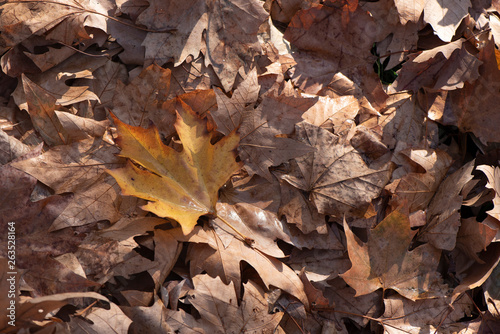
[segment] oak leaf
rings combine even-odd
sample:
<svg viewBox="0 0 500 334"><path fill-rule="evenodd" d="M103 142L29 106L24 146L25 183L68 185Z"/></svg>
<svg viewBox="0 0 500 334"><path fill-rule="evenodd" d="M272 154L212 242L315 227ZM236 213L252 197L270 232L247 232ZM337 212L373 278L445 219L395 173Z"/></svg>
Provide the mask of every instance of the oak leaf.
<svg viewBox="0 0 500 334"><path fill-rule="evenodd" d="M163 144L158 131L156 127L145 129L128 125L120 121L112 115L119 134L117 142L122 149L120 155L130 159L144 168L139 168L129 162L126 167L107 171L115 178L122 189L123 194L139 197L150 201L143 209L152 212L161 217L167 217L177 220L186 234L192 231L199 217L206 214L216 215L215 207L219 189L240 166L236 161L234 151L238 144L239 138L235 131L214 144L210 144L216 133L207 131L207 121L199 118L190 107L179 99L175 127L183 146L183 150L179 152Z"/></svg>
<svg viewBox="0 0 500 334"><path fill-rule="evenodd" d="M387 289L393 289L406 298L413 300L442 296L446 291L441 283L441 278L436 271L439 261L441 251L430 245L421 245L411 251L407 251L412 239L412 234L408 217L399 211L394 211L372 230L368 241L365 245L353 233L344 220L344 225L347 241L348 253L352 263L352 268L340 276L356 291L356 296L365 295L380 288Z"/></svg>

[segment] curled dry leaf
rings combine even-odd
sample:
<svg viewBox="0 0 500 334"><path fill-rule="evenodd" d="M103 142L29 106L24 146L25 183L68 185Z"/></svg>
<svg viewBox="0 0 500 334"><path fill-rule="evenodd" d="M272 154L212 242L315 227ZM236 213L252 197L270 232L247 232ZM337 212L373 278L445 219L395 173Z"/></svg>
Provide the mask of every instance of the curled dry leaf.
<svg viewBox="0 0 500 334"><path fill-rule="evenodd" d="M450 156L445 152L440 150L424 149L407 149L399 153L407 157L425 169L425 173L410 172L399 179L395 181L396 188L393 193L398 197L391 198L400 204L406 201L410 213L425 209L431 200L452 162Z"/></svg>

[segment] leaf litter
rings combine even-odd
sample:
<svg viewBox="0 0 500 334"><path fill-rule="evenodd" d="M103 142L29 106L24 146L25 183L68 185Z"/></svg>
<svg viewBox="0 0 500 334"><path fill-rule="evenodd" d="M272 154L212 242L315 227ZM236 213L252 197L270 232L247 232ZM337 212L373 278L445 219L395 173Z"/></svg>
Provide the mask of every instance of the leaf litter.
<svg viewBox="0 0 500 334"><path fill-rule="evenodd" d="M308 0L231 1L7 1L0 5L1 80L0 85L0 213L2 273L10 272L7 230L16 225L16 328L10 326L5 315L0 318L0 331L132 333L152 332L331 333L494 333L500 328L497 276L500 259L498 89L500 77L497 27L500 10L496 2ZM3 314L8 306L9 280L2 274L0 304ZM384 84L373 68L396 77L394 84Z"/></svg>

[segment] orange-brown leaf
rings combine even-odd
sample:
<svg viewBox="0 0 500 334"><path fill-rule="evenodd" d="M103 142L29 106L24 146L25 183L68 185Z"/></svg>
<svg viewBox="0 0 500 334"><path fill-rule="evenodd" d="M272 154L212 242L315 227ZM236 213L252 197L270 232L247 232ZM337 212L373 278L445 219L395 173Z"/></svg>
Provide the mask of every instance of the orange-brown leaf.
<svg viewBox="0 0 500 334"><path fill-rule="evenodd" d="M119 134L117 142L122 149L120 155L132 160L145 169L138 168L129 162L125 168L107 171L115 178L122 189L123 194L139 197L151 201L142 208L162 217L167 217L177 220L186 234L192 230L201 214L216 214L215 206L219 189L240 166L235 159L235 150L239 141L238 135L234 132L214 144L210 144L214 133L207 130L207 121L199 118L187 104L178 98L177 119L175 126L184 149L180 152L162 144L158 130L154 126L146 129L125 124L112 115Z"/></svg>

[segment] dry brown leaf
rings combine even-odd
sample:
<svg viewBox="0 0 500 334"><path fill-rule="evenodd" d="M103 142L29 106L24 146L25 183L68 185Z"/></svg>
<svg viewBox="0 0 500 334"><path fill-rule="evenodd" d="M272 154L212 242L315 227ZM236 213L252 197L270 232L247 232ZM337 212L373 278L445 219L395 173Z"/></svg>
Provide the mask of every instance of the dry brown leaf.
<svg viewBox="0 0 500 334"><path fill-rule="evenodd" d="M474 177L471 175L474 165L474 161L470 161L444 180L440 185L428 207L427 212L427 224L418 232L418 241L428 242L437 248L447 250L451 250L455 247L457 235L460 223L460 215L458 211L462 204L463 199L460 194L464 185Z"/></svg>
<svg viewBox="0 0 500 334"><path fill-rule="evenodd" d="M408 333L415 334L425 332L454 333L462 332L450 327L464 317L470 315L473 309L473 305L468 297L464 296L453 303L450 309L450 298L431 299L416 301L411 301L399 296L392 296L384 299L385 309L384 315L379 319L383 320L385 333L394 334ZM465 327L466 324L458 327Z"/></svg>
<svg viewBox="0 0 500 334"><path fill-rule="evenodd" d="M500 98L497 92L500 86L500 70L496 62L494 42L491 39L476 57L484 63L479 68L479 77L473 84L466 83L463 89L450 92L443 109L443 117L437 121L447 125L454 125L464 132L473 132L480 140L483 144L500 141L496 125L499 120L498 115L495 111L500 102Z"/></svg>
<svg viewBox="0 0 500 334"><path fill-rule="evenodd" d="M28 78L23 74L21 79L23 84L23 88L27 104L27 109L33 123L34 128L38 131L44 140L49 145L62 145L69 144L69 133L63 127L55 112L56 104L56 98L49 94L43 89Z"/></svg>
<svg viewBox="0 0 500 334"><path fill-rule="evenodd" d="M370 168L364 161L362 155L348 143L343 143L342 139L323 129L302 121L296 127L296 137L301 141L313 147L315 151L291 161L291 172L282 178L295 187L309 193L309 198L322 214L329 214L340 217L346 213L362 209L366 205L374 198L378 196L382 189L390 178L391 168L390 164L386 164L375 169Z"/></svg>
<svg viewBox="0 0 500 334"><path fill-rule="evenodd" d="M45 90L47 94L52 95L56 100L56 104L64 106L88 100L94 101L99 99L96 94L90 91L87 86L69 86L67 81L70 79L87 78L91 78L94 71L104 65L107 61L107 57L98 57L98 58L77 53L60 64L43 73L30 75L26 76L33 82ZM28 109L25 95L22 86L18 85L12 96L20 109Z"/></svg>
<svg viewBox="0 0 500 334"><path fill-rule="evenodd" d="M7 133L0 129L0 164L3 165L26 154L30 151L30 147L24 144L13 136L9 136Z"/></svg>
<svg viewBox="0 0 500 334"><path fill-rule="evenodd" d="M171 74L170 70L164 69L154 63L146 68L128 84L126 85L120 81L117 82L112 101L113 107L113 113L124 122L134 126L148 127L153 114L158 114L164 111L162 105L168 98L170 90L170 80ZM171 114L171 121L175 120L175 114Z"/></svg>
<svg viewBox="0 0 500 334"><path fill-rule="evenodd" d="M52 38L71 45L75 38L80 40L89 38L88 34L83 26L99 28L106 31L106 16L101 14L106 14L112 8L111 3L106 1L98 3L87 0L79 0L71 3L55 1L50 2L42 1L25 2L9 1L3 7L4 11L0 21L0 26L5 27L2 36L3 42L9 46L13 46L35 34L40 35L52 30L50 34Z"/></svg>
<svg viewBox="0 0 500 334"><path fill-rule="evenodd" d="M166 33L148 33L143 43L146 49L146 63L156 62L161 65L173 59L176 66L180 65L190 55L196 58L201 51L206 57L205 62L206 66L211 65L217 74L225 91L231 90L238 71L243 66L248 66L254 56L260 52L260 45L257 40L258 27L266 20L268 15L260 3L254 0L250 1L233 0L225 2L217 1L191 1L167 4L162 1L151 1L146 9L138 17L136 23L144 25L151 29L162 30L175 26L177 30ZM202 36L206 29L206 37Z"/></svg>
<svg viewBox="0 0 500 334"><path fill-rule="evenodd" d="M238 295L242 294L239 289L241 282L240 261L248 262L258 273L266 286L273 285L289 293L297 298L305 305L307 305L307 298L304 293L302 283L294 271L278 260L250 247L245 243L239 239L233 238L230 244L225 247L219 237L213 232L209 234L212 244L217 245L213 248L206 244L191 244L189 249L187 258L190 262L191 274L193 276L205 271L214 277L219 276L225 283L233 282Z"/></svg>
<svg viewBox="0 0 500 334"><path fill-rule="evenodd" d="M489 215L497 220L500 220L500 167L494 167L486 165L480 165L475 169L482 171L486 176L488 180L486 187L495 191L495 197L493 198L493 202L494 208L486 212L489 214Z"/></svg>
<svg viewBox="0 0 500 334"><path fill-rule="evenodd" d="M189 291L187 297L187 302L195 307L200 313L201 318L205 320L211 326L205 329L206 332L253 333L259 333L273 331L278 325L283 315L282 311L270 314L268 310L268 303L264 296L264 292L254 281L249 281L243 285L244 293L241 305L238 305L234 287L232 282L228 285L224 284L220 278L212 278L208 275L197 275L192 278L194 289Z"/></svg>
<svg viewBox="0 0 500 334"><path fill-rule="evenodd" d="M285 216L288 223L293 224L301 231L305 234L315 231L321 234L327 233L327 228L326 217L324 214L320 214L314 205L302 192L285 181L280 181L281 191L281 205L279 213L280 216Z"/></svg>
<svg viewBox="0 0 500 334"><path fill-rule="evenodd" d="M438 131L437 124L428 120L426 112L419 106L416 96L405 93L392 95L387 101L387 110L382 117L377 120L383 129L382 141L396 153L407 148L417 147L420 145L425 145L432 148L437 146L438 142Z"/></svg>
<svg viewBox="0 0 500 334"><path fill-rule="evenodd" d="M319 5L298 12L291 21L285 33L285 38L301 50L293 54L294 60L298 63L293 72L292 79L297 86L307 93L314 94L326 89L332 83L333 90L338 89L336 73L340 72L363 91L370 102L382 105L387 96L383 91L380 81L373 71L372 66L376 59L370 52L374 41L383 39L388 33L389 26L377 24L370 15L359 7L350 14L350 23L344 27L342 23L342 11L332 7ZM332 29L337 33L331 34ZM353 95L352 90L348 95Z"/></svg>
<svg viewBox="0 0 500 334"><path fill-rule="evenodd" d="M247 176L240 179L236 177L233 178L231 183L226 185L220 192L220 197L221 201L233 204L240 203L240 202L250 204L259 208L276 214L278 211L281 199L279 188L279 184L275 178L270 182L264 178L257 175L253 176L254 177Z"/></svg>
<svg viewBox="0 0 500 334"><path fill-rule="evenodd" d="M71 293L66 293L56 294L40 297L26 299L18 305L16 321L16 326L31 327L36 328L37 323L46 320L50 317L49 313L57 310L63 306L69 304L74 300L78 300L80 298L88 298L106 301L109 302L107 298L95 292L73 292Z"/></svg>
<svg viewBox="0 0 500 334"><path fill-rule="evenodd" d="M274 213L269 212L252 205L244 203L228 204L219 202L216 207L218 216L231 224L231 226L247 237L254 241L252 247L267 255L279 258L286 256L277 244L278 239L291 243L289 236L284 232L283 224ZM213 227L226 248L231 242L234 237L234 231L218 218L213 219Z"/></svg>
<svg viewBox="0 0 500 334"><path fill-rule="evenodd" d="M485 263L476 254L482 251L486 251L487 246L492 242L497 232L497 231L479 222L474 218L462 219L461 221L461 225L457 235L457 247L461 250L468 256L480 263Z"/></svg>
<svg viewBox="0 0 500 334"><path fill-rule="evenodd" d="M430 298L443 297L447 290L446 286L442 283L440 275L436 271L439 261L441 251L428 244L420 246L410 251L408 249L414 233L410 229L409 219L406 215L398 211L394 211L389 215L371 231L368 242L363 244L344 221L344 229L346 233L348 253L353 267L340 276L356 291L356 296L368 294L380 288L396 290L401 295L411 300Z"/></svg>
<svg viewBox="0 0 500 334"><path fill-rule="evenodd" d="M347 271L350 267L350 261L345 255L345 249L340 250L322 249L299 250L295 248L292 251L289 258L286 262L293 269L297 272L305 269L305 274L310 281L320 284L324 286L329 286L328 281Z"/></svg>
<svg viewBox="0 0 500 334"><path fill-rule="evenodd" d="M106 334L127 334L129 326L132 322L115 303L110 303L110 309L98 308L95 307L91 309L90 313L86 314L84 319L77 317L73 317L69 325L70 329L72 333L85 334L90 333L95 334L99 333Z"/></svg>
<svg viewBox="0 0 500 334"><path fill-rule="evenodd" d="M474 261L472 265L466 268L459 268L456 270L461 270L460 276L462 276L460 283L453 291L452 300L454 300L460 296L466 291L480 286L485 282L500 262L500 243L491 243L486 252L482 252L479 256L481 263Z"/></svg>
<svg viewBox="0 0 500 334"><path fill-rule="evenodd" d="M468 10L471 5L469 0L460 1L442 0L433 0L427 1L421 0L417 0L409 2L402 0L395 0L395 4L400 16L401 23L405 24L409 21L417 23L423 11L423 20L431 25L434 31L442 41L450 42L463 18L468 14Z"/></svg>
<svg viewBox="0 0 500 334"><path fill-rule="evenodd" d="M335 301L335 309L344 312L349 312L366 315L372 317L381 314L382 310L382 292L373 292L369 294L355 297L355 290L350 287L339 277L331 281L331 286L325 288L324 295L330 300ZM361 326L366 326L368 323L368 319L360 317L356 317L351 319ZM341 312L335 313L329 316L339 322L344 316Z"/></svg>
<svg viewBox="0 0 500 334"><path fill-rule="evenodd" d="M399 154L407 157L424 169L426 173L410 172L394 182L390 187L396 186L393 194L397 197L390 199L396 203L407 203L410 213L420 210L424 210L428 205L441 182L445 176L452 161L450 156L445 152L440 150L424 149L415 149L400 150ZM397 204L393 204L393 207L397 207Z"/></svg>
<svg viewBox="0 0 500 334"><path fill-rule="evenodd" d="M444 90L453 90L463 88L465 82L473 83L479 76L478 69L482 62L469 52L466 47L465 40L461 39L430 50L425 50L418 54L410 55L410 59L403 64L403 68L393 84L393 88L397 91L408 90L417 91L424 86L431 91Z"/></svg>
<svg viewBox="0 0 500 334"><path fill-rule="evenodd" d="M12 163L12 166L24 171L35 177L40 181L53 189L56 194L71 192L75 194L71 204L67 207L62 217L55 222L51 229L55 230L69 226L77 226L104 219L108 219L113 222L119 219L119 190L113 179L104 174L104 168L124 163L115 156L118 149L101 140L89 139L67 145L61 145L41 155L30 159Z"/></svg>

